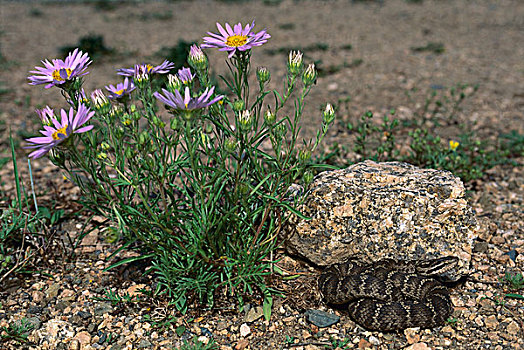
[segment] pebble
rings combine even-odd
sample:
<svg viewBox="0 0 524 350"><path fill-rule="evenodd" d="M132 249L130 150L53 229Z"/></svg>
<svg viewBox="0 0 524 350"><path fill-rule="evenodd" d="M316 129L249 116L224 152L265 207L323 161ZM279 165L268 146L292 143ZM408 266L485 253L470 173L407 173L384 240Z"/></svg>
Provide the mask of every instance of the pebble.
<svg viewBox="0 0 524 350"><path fill-rule="evenodd" d="M235 350L242 350L246 348L249 344L249 341L246 339L242 339L240 340L239 340L235 347Z"/></svg>
<svg viewBox="0 0 524 350"><path fill-rule="evenodd" d="M240 327L240 333L241 337L245 337L244 338L250 334L251 334L251 331L249 326L245 323L243 323Z"/></svg>
<svg viewBox="0 0 524 350"><path fill-rule="evenodd" d="M75 335L74 339L78 341L81 345L85 345L90 343L91 339L91 335L86 331L81 331Z"/></svg>
<svg viewBox="0 0 524 350"><path fill-rule="evenodd" d="M418 334L420 329L418 328L409 328L404 330L404 334L406 337L408 344L412 344L417 343L420 339L420 335Z"/></svg>
<svg viewBox="0 0 524 350"><path fill-rule="evenodd" d="M376 346L380 345L380 340L374 336L373 335L368 338L368 339L370 343Z"/></svg>
<svg viewBox="0 0 524 350"><path fill-rule="evenodd" d="M487 317L484 322L487 328L492 329L496 329L499 323L495 315L491 315Z"/></svg>
<svg viewBox="0 0 524 350"><path fill-rule="evenodd" d="M339 316L319 310L310 309L305 312L305 314L307 317L308 321L320 328L328 327L336 323L340 320Z"/></svg>
<svg viewBox="0 0 524 350"><path fill-rule="evenodd" d="M263 316L263 308L259 306L252 308L247 312L247 313L244 320L245 322L250 323L255 321Z"/></svg>
<svg viewBox="0 0 524 350"><path fill-rule="evenodd" d="M511 321L506 328L506 330L509 334L513 335L517 335L519 331L520 328L516 321Z"/></svg>
<svg viewBox="0 0 524 350"><path fill-rule="evenodd" d="M364 350L368 349L372 349L373 345L369 342L363 338L359 341L358 345L358 349Z"/></svg>
<svg viewBox="0 0 524 350"><path fill-rule="evenodd" d="M421 342L413 344L406 348L406 350L429 350L431 349L427 344L423 342Z"/></svg>

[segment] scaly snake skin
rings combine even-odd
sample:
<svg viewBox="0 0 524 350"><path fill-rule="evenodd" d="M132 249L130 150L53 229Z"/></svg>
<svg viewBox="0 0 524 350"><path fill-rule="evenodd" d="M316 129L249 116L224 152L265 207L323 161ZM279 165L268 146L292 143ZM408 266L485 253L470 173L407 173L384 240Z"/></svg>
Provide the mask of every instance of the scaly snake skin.
<svg viewBox="0 0 524 350"><path fill-rule="evenodd" d="M447 288L438 280L444 280L447 272L453 269L458 263L458 257L445 257L436 259L403 261L402 260L386 259L367 264L354 259L349 260L344 263L332 265L323 272L319 279L319 289L328 303L335 304L347 304L350 316L359 324L367 329L383 331L395 331L413 327L430 328L441 325L452 315L453 307Z"/></svg>

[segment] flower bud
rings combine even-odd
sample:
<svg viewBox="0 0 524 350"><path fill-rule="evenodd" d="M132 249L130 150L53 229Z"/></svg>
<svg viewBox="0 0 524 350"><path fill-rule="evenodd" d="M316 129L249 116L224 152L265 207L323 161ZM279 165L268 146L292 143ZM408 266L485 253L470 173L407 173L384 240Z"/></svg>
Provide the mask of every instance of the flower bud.
<svg viewBox="0 0 524 350"><path fill-rule="evenodd" d="M91 97L92 105L94 106L95 110L101 114L104 114L110 111L111 105L109 101L102 91L101 89L96 89L91 93Z"/></svg>
<svg viewBox="0 0 524 350"><path fill-rule="evenodd" d="M234 153L236 150L238 146L238 144L237 140L231 137L227 139L226 138L224 145L226 152L230 153Z"/></svg>
<svg viewBox="0 0 524 350"><path fill-rule="evenodd" d="M267 67L258 67L256 73L257 78L260 84L263 85L269 81L270 79L270 73Z"/></svg>
<svg viewBox="0 0 524 350"><path fill-rule="evenodd" d="M322 120L324 124L328 125L332 123L335 118L335 113L333 107L330 103L328 103L322 115Z"/></svg>
<svg viewBox="0 0 524 350"><path fill-rule="evenodd" d="M243 100L236 100L233 104L233 111L238 112L243 111L245 106L245 104Z"/></svg>
<svg viewBox="0 0 524 350"><path fill-rule="evenodd" d="M139 138L138 141L140 145L142 145L146 144L149 140L149 136L148 132L144 130L144 131L139 134Z"/></svg>
<svg viewBox="0 0 524 350"><path fill-rule="evenodd" d="M195 76L191 71L189 68L185 68L185 67L178 70L177 76L180 81L183 85L190 85L192 82Z"/></svg>
<svg viewBox="0 0 524 350"><path fill-rule="evenodd" d="M316 66L312 63L307 67L302 76L302 80L305 86L308 87L315 83L316 83L317 73L315 67Z"/></svg>
<svg viewBox="0 0 524 350"><path fill-rule="evenodd" d="M177 75L169 74L168 77L167 90L171 92L172 93L176 93L174 92L180 90L183 84L182 83L182 82Z"/></svg>
<svg viewBox="0 0 524 350"><path fill-rule="evenodd" d="M304 185L309 186L313 180L314 176L312 172L310 171L306 171L303 176Z"/></svg>
<svg viewBox="0 0 524 350"><path fill-rule="evenodd" d="M276 119L276 115L269 110L269 109L265 112L264 116L264 120L267 125L272 125L275 123Z"/></svg>
<svg viewBox="0 0 524 350"><path fill-rule="evenodd" d="M120 126L119 126L115 129L114 133L115 132L116 137L120 139L121 138L124 136L125 132L124 128Z"/></svg>
<svg viewBox="0 0 524 350"><path fill-rule="evenodd" d="M170 128L174 131L178 130L178 129L180 125L179 119L177 117L173 117L170 122Z"/></svg>
<svg viewBox="0 0 524 350"><path fill-rule="evenodd" d="M111 148L109 144L105 142L102 142L100 146L102 150L106 151L110 149Z"/></svg>
<svg viewBox="0 0 524 350"><path fill-rule="evenodd" d="M47 106L42 109L36 109L35 111L41 119L42 125L46 125L49 126L53 125L52 119L56 119L54 112L49 106Z"/></svg>
<svg viewBox="0 0 524 350"><path fill-rule="evenodd" d="M195 45L192 45L190 49L189 55L188 58L188 62L195 70L200 71L207 69L208 65L208 60L206 56L199 46Z"/></svg>
<svg viewBox="0 0 524 350"><path fill-rule="evenodd" d="M152 124L160 128L164 128L165 127L165 123L159 118L156 115L152 117Z"/></svg>
<svg viewBox="0 0 524 350"><path fill-rule="evenodd" d="M201 139L203 146L205 146L206 147L210 145L210 136L203 132L200 132Z"/></svg>
<svg viewBox="0 0 524 350"><path fill-rule="evenodd" d="M144 88L146 86L150 79L148 67L145 65L141 64L137 64L134 68L134 81L136 85L140 88Z"/></svg>
<svg viewBox="0 0 524 350"><path fill-rule="evenodd" d="M124 151L126 158L132 158L136 155L135 154L134 150L130 147L126 147L125 152Z"/></svg>
<svg viewBox="0 0 524 350"><path fill-rule="evenodd" d="M101 160L103 160L107 159L107 154L104 152L100 152L99 154L98 152L97 158Z"/></svg>
<svg viewBox="0 0 524 350"><path fill-rule="evenodd" d="M253 117L252 113L248 110L245 110L241 112L238 118L238 121L240 125L240 129L245 132L250 131L253 121Z"/></svg>
<svg viewBox="0 0 524 350"><path fill-rule="evenodd" d="M288 66L288 70L291 75L296 76L300 74L303 67L303 54L299 51L291 51L289 54Z"/></svg>
<svg viewBox="0 0 524 350"><path fill-rule="evenodd" d="M451 151L455 151L458 147L460 144L459 142L452 140L450 140L449 143L449 147Z"/></svg>
<svg viewBox="0 0 524 350"><path fill-rule="evenodd" d="M301 149L298 154L298 159L301 164L306 164L311 159L312 153L308 148L303 148L305 149Z"/></svg>

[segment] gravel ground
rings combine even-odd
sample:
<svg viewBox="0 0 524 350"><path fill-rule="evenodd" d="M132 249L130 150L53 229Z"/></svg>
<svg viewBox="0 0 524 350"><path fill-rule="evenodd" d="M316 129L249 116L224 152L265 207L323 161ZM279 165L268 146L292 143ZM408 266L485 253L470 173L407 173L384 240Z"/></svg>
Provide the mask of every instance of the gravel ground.
<svg viewBox="0 0 524 350"><path fill-rule="evenodd" d="M256 18L257 28L267 27L272 36L268 44L255 51L253 66L267 65L272 73L272 83L276 88L285 72L286 48L305 48L307 61L321 60L320 66L327 74L320 78L311 96L304 122L304 135L311 135L318 126L318 107L327 101L341 105L338 120L326 139L326 147L334 143L351 144L355 137L343 125L353 122L367 109L381 114L395 107L399 119L408 120L418 113L429 92L461 83L479 84L479 91L466 101L454 121L436 130L444 138L454 136L462 123L486 139L511 130L524 134L524 44L524 9L523 1L424 1L418 4L399 0L371 1L286 1L270 6L260 1L242 2L186 1L122 4L111 10L101 10L90 4L0 2L1 54L5 60L0 67L0 113L1 149L7 148L7 130L36 132L34 108L45 103L60 108L62 100L56 90L27 85L26 76L41 59L58 57L58 47L75 44L86 33L103 34L107 46L115 49L117 54L92 65L86 84L87 91L116 81L115 69L147 60L163 46L174 46L180 40L198 40L207 31L215 31L215 21L244 22ZM315 286L316 271L301 261L282 255L281 268L301 276L294 280L273 282L286 292L286 297L276 299L270 322L262 320L256 299L245 312L235 312L235 301L225 298L212 310L194 308L184 318L172 312L166 301L152 299L137 290L151 288L152 280L141 275L143 267L135 264L103 272L114 260L105 260L115 248L104 242L102 235L97 229L85 238L74 259L68 259L68 250L55 246L38 259L34 275L13 275L0 284L0 327L26 316L34 326L24 347L35 349L97 349L176 348L182 340L196 336L205 342L213 338L221 349L334 349L348 340L347 349L520 349L524 347L524 302L503 296L514 291L500 281L506 273L524 272L524 172L522 167L506 165L491 168L483 178L467 183L471 204L485 227L473 249L473 274L468 282L452 290L455 323L431 330L410 329L399 333L368 332L356 325L340 310L333 311L342 317L335 325L320 329L307 321L304 312L313 308L332 310L321 302ZM77 211L78 190L62 178L46 159L32 162L35 185L45 193L38 200L70 214ZM70 215L57 229L57 234L73 236L81 230L85 217ZM139 293L142 302L113 304L100 300L108 289L121 295ZM9 163L0 172L4 191L13 194L12 167ZM443 43L444 53L412 50L430 43ZM210 52L210 61L223 72L222 53ZM21 165L22 180L29 185L28 169ZM11 341L0 344L7 349L24 348ZM349 151L344 156L354 159L355 155Z"/></svg>

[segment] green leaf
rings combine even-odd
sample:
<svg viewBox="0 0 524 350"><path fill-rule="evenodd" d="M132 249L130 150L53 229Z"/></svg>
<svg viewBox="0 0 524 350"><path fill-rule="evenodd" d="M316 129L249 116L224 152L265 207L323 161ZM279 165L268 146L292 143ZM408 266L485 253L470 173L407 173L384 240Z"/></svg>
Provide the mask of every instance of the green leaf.
<svg viewBox="0 0 524 350"><path fill-rule="evenodd" d="M524 300L524 296L519 294L511 293L505 295L507 298L518 299Z"/></svg>
<svg viewBox="0 0 524 350"><path fill-rule="evenodd" d="M273 303L273 299L270 292L266 289L265 288L264 292L263 311L264 317L266 321L269 321L271 316L272 307Z"/></svg>
<svg viewBox="0 0 524 350"><path fill-rule="evenodd" d="M180 326L175 329L175 332L180 338L186 330L186 327L184 326Z"/></svg>

